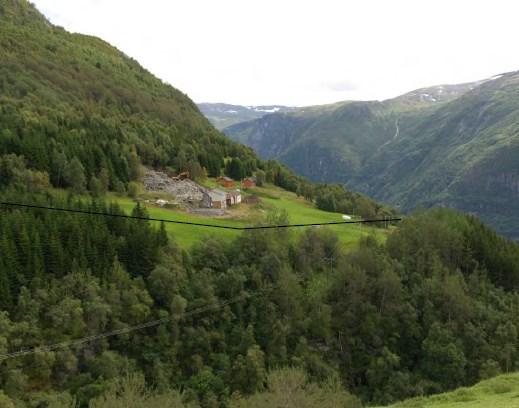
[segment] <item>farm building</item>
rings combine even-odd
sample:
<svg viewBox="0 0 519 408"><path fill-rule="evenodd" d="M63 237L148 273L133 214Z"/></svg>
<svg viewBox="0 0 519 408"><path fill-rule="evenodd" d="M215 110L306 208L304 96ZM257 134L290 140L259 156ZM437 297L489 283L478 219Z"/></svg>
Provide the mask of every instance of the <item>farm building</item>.
<svg viewBox="0 0 519 408"><path fill-rule="evenodd" d="M242 181L242 187L245 188L251 188L256 187L256 178L254 177L250 177L245 179Z"/></svg>
<svg viewBox="0 0 519 408"><path fill-rule="evenodd" d="M204 194L202 201L202 206L208 208L214 208L223 209L227 207L227 193L223 191L217 190L207 190Z"/></svg>
<svg viewBox="0 0 519 408"><path fill-rule="evenodd" d="M256 195L251 195L244 198L243 201L246 204L257 204L261 202L260 198Z"/></svg>
<svg viewBox="0 0 519 408"><path fill-rule="evenodd" d="M229 206L236 205L241 203L241 194L238 190L236 191L227 192L226 197L227 206Z"/></svg>
<svg viewBox="0 0 519 408"><path fill-rule="evenodd" d="M235 184L234 180L226 176L221 176L223 177L219 177L216 179L217 183L226 188L231 188L235 186Z"/></svg>

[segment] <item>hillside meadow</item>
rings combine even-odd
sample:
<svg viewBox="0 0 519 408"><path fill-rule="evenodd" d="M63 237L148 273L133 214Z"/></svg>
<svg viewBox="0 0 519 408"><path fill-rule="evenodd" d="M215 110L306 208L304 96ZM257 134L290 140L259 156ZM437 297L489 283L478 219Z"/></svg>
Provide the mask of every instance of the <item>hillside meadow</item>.
<svg viewBox="0 0 519 408"><path fill-rule="evenodd" d="M212 225L220 225L240 228L259 224L271 210L286 211L290 224L303 224L337 222L342 221L342 214L324 211L317 208L311 203L293 193L272 185L267 185L263 187L258 187L243 192L244 196L254 194L260 197L260 203L251 205L243 204L229 208L227 216L213 217L190 213L184 210L159 207L153 204L151 199L149 204L144 204L151 218L155 218L174 221L201 223ZM237 230L170 223L166 223L165 227L168 233L181 248L188 248L201 239L212 235L230 241L238 236L242 231ZM357 224L341 225L321 227L329 229L336 233L342 246L350 249L354 247L362 237L373 235L380 243L385 240L388 230ZM137 203L129 197L122 197L115 194L109 194L107 199L117 203L128 215ZM294 229L296 237L309 227L299 227ZM143 197L153 198L154 196L167 197L163 194L145 193ZM214 181L210 180L204 184L211 187L215 186Z"/></svg>
<svg viewBox="0 0 519 408"><path fill-rule="evenodd" d="M460 388L451 392L425 397L415 398L392 405L388 408L519 408L519 373L513 374L503 375L487 380L483 381L472 387L465 388Z"/></svg>

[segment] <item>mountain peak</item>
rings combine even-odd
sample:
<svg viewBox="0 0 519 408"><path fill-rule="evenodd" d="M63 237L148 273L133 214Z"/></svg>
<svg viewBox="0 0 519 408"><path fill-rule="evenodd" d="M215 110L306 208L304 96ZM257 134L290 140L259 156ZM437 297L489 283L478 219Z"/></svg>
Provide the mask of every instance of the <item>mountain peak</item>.
<svg viewBox="0 0 519 408"><path fill-rule="evenodd" d="M451 101L474 89L486 81L484 80L477 81L459 84L445 84L417 89L386 101L387 102L398 105L402 107L405 106L413 108L417 108L421 106L428 106L439 103Z"/></svg>
<svg viewBox="0 0 519 408"><path fill-rule="evenodd" d="M48 21L37 9L33 4L26 0L2 0L0 3L0 20L7 20L20 25L32 24L36 23L40 24L51 25Z"/></svg>

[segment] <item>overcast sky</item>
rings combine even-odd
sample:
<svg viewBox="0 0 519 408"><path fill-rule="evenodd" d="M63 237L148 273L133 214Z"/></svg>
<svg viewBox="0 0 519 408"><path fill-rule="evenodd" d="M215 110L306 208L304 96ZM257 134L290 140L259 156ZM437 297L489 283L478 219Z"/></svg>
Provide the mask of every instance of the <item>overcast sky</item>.
<svg viewBox="0 0 519 408"><path fill-rule="evenodd" d="M32 0L51 22L72 31L99 36L134 58L154 74L186 93L197 102L224 102L238 104L282 104L299 106L328 103L351 99L386 99L420 87L445 83L460 83L489 77L500 73L519 69L519 53L516 46L519 35L519 1L512 0L204 0Z"/></svg>

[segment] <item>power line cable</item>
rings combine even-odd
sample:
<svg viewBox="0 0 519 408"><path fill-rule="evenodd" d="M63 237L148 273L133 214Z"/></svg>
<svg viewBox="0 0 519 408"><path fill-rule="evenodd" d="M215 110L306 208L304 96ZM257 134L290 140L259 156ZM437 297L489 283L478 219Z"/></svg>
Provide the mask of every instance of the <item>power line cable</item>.
<svg viewBox="0 0 519 408"><path fill-rule="evenodd" d="M44 352L78 346L102 339L129 333L139 330L160 325L172 320L172 319L186 317L198 314L211 310L215 310L237 302L248 297L253 297L259 295L267 289L263 289L254 294L245 294L221 303L217 305L208 306L196 309L178 316L172 316L147 322L140 324L85 337L79 339L39 346L0 355L0 362L10 359L40 352ZM0 202L0 205L13 207L65 212L90 215L115 217L150 221L154 221L197 226L201 226L237 230L247 230L301 227L331 225L354 224L401 221L401 218L390 218L367 220L343 221L337 222L294 224L238 227L209 224L135 216L122 214L115 214L75 209L43 206L9 202Z"/></svg>
<svg viewBox="0 0 519 408"><path fill-rule="evenodd" d="M14 207L64 212L101 216L115 217L169 223L217 228L225 229L238 230L274 229L279 228L307 227L314 226L336 225L351 224L360 224L396 222L403 219L398 217L379 219L357 220L332 222L295 224L248 226L241 227L210 224L192 222L175 220L162 219L121 214L106 213L94 211L89 211L77 209L41 206L37 205L8 202L0 202L0 205L10 207Z"/></svg>
<svg viewBox="0 0 519 408"><path fill-rule="evenodd" d="M126 327L73 340L39 346L0 355L0 362L10 359L37 353L46 352L71 347L80 346L95 341L128 333L160 325L168 322L174 319L179 319L200 314L209 311L217 310L245 299L255 297L269 290L272 290L277 286L275 285L260 290L252 294L246 293L215 305L210 305L198 308L178 316L171 316L146 322L141 324Z"/></svg>

